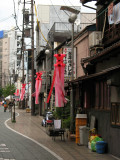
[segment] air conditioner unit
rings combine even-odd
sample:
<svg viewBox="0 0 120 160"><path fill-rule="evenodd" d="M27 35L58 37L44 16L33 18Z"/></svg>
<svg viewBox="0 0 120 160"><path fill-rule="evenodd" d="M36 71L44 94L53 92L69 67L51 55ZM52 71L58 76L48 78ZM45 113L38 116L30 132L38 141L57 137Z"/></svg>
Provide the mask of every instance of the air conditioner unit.
<svg viewBox="0 0 120 160"><path fill-rule="evenodd" d="M102 36L102 32L100 31L95 31L90 34L89 35L89 48L96 46L101 44Z"/></svg>

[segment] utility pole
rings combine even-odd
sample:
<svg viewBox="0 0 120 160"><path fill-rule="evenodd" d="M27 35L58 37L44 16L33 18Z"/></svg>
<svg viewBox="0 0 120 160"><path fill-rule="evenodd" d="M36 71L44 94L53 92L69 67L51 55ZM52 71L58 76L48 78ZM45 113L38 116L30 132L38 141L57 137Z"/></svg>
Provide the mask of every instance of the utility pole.
<svg viewBox="0 0 120 160"><path fill-rule="evenodd" d="M69 21L72 25L72 30L71 35L72 33L71 38L71 43L72 53L72 57L71 62L72 72L71 76L72 76L71 80L74 80L74 23L77 18L77 13L78 15L80 11L72 8L70 7L65 6L61 6L61 8L59 9L64 10L71 12L72 14L70 16L68 20L69 20ZM70 94L70 115L71 119L70 126L70 131L73 132L74 130L74 95L73 88L74 90L73 85L72 83Z"/></svg>
<svg viewBox="0 0 120 160"><path fill-rule="evenodd" d="M22 38L22 83L24 83L24 48L25 50L24 41L24 19L25 5L25 0L24 0L23 13L23 25ZM21 108L24 109L25 107L25 101L23 100L21 104L22 105Z"/></svg>
<svg viewBox="0 0 120 160"><path fill-rule="evenodd" d="M35 86L34 71L34 19L33 4L33 0L31 0L31 20L32 34L31 42L32 46L31 45L32 57L32 78L31 89L31 93L32 95L35 91ZM31 115L35 115L35 97L32 97L31 95Z"/></svg>

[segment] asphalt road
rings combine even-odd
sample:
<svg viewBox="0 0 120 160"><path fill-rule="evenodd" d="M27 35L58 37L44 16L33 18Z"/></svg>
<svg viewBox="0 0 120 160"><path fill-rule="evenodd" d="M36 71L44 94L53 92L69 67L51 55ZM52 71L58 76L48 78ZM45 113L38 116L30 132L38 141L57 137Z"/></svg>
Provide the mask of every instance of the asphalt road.
<svg viewBox="0 0 120 160"><path fill-rule="evenodd" d="M52 153L53 152L48 151L44 148L27 138L14 132L8 128L7 128L5 124L6 120L7 120L11 117L11 113L7 110L8 111L4 112L3 106L0 106L0 160L55 160L59 159L60 160L62 158L57 157L56 154Z"/></svg>

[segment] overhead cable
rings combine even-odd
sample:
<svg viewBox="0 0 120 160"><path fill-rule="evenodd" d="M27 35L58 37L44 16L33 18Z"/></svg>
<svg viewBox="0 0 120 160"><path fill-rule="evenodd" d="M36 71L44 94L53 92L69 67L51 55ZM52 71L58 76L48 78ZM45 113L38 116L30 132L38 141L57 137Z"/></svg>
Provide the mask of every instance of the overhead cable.
<svg viewBox="0 0 120 160"><path fill-rule="evenodd" d="M51 49L52 47L48 41L43 34L41 30L37 16L37 11L35 3L35 2L34 0L35 13L36 14L37 24L42 35L44 39L50 47Z"/></svg>
<svg viewBox="0 0 120 160"><path fill-rule="evenodd" d="M70 33L69 27L68 29L67 25L64 24L58 14L52 2L52 0L50 0L53 7L56 13L56 14L61 22L63 23Z"/></svg>
<svg viewBox="0 0 120 160"><path fill-rule="evenodd" d="M12 17L14 16L12 14L11 16L1 19L0 22L6 21L7 20L11 18Z"/></svg>

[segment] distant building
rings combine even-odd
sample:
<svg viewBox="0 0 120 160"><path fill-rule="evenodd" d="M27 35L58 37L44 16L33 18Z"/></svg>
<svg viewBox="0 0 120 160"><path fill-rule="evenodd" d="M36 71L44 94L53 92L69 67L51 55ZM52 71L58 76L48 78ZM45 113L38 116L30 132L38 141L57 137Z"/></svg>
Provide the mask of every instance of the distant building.
<svg viewBox="0 0 120 160"><path fill-rule="evenodd" d="M14 28L9 31L0 31L0 85L3 87L7 85L9 83L14 83L16 78L15 78L17 74L17 67L18 63L17 59L19 59L19 57L17 55L17 33L15 29Z"/></svg>
<svg viewBox="0 0 120 160"><path fill-rule="evenodd" d="M3 31L3 35L2 35L0 40L1 48L1 59L0 57L1 62L0 67L1 65L0 71L1 69L0 76L0 83L3 88L7 83L8 83L10 79L9 78L9 47L10 43L8 35L8 32L7 31Z"/></svg>
<svg viewBox="0 0 120 160"><path fill-rule="evenodd" d="M51 33L50 32L51 28L54 27L55 27L55 31L56 30L61 33L61 32L65 32L65 31L69 32L70 35L71 33L70 34L71 26L69 22L68 23L69 16L71 13L67 11L66 10L67 14L62 10L60 10L61 6L44 5L38 5L38 21L40 22L40 26L41 30L42 34L40 33L40 38L41 36L40 43L41 48L45 48L43 47L46 46L47 42L45 40L42 35L43 34L46 39L48 40ZM78 30L79 32L80 28L80 24L76 25L75 24L75 28L76 32ZM79 6L75 7L76 10L81 11L81 7ZM78 21L80 21L80 12L77 17ZM53 24L56 23L56 25Z"/></svg>

